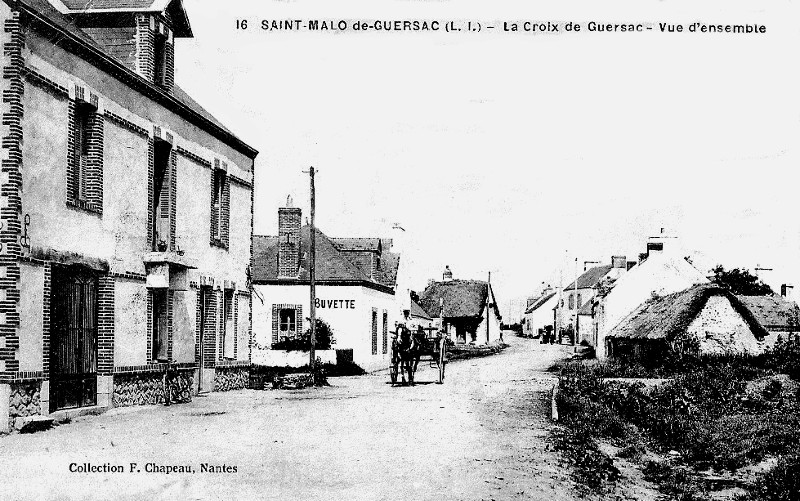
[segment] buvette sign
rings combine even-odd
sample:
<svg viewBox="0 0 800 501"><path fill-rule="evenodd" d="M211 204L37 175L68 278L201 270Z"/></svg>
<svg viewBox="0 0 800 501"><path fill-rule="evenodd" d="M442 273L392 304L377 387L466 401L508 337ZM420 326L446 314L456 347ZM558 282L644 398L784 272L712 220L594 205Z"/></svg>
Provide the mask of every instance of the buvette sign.
<svg viewBox="0 0 800 501"><path fill-rule="evenodd" d="M322 309L355 309L355 299L325 299L315 298L315 308Z"/></svg>

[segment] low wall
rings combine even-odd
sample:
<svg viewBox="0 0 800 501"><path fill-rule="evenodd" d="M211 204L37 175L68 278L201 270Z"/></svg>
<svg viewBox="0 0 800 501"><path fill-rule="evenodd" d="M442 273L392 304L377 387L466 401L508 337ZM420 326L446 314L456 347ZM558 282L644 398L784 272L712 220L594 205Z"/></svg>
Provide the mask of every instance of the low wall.
<svg viewBox="0 0 800 501"><path fill-rule="evenodd" d="M114 385L112 401L114 407L120 407L138 405L164 404L164 394L163 371L150 371L148 372L118 373L114 375ZM171 403L182 403L191 401L194 375L194 369L186 370L170 371Z"/></svg>
<svg viewBox="0 0 800 501"><path fill-rule="evenodd" d="M275 367L301 367L309 364L309 352L305 351L266 350L253 350L252 357L252 363L255 365ZM325 363L335 364L337 360L336 355L336 350L317 350L314 355Z"/></svg>
<svg viewBox="0 0 800 501"><path fill-rule="evenodd" d="M32 382L14 383L10 385L10 390L8 403L9 407L8 420L8 429L12 430L16 428L15 424L18 418L23 418L41 414L41 382L37 381Z"/></svg>
<svg viewBox="0 0 800 501"><path fill-rule="evenodd" d="M246 388L248 385L250 370L249 366L217 366L215 370L214 387L214 391L226 391L242 389Z"/></svg>

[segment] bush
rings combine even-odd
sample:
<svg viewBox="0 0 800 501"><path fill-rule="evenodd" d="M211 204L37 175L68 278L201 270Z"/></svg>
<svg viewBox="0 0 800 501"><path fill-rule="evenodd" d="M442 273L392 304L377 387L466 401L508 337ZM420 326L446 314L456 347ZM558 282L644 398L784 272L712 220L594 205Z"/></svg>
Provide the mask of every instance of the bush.
<svg viewBox="0 0 800 501"><path fill-rule="evenodd" d="M554 437L554 446L556 450L560 451L573 466L573 475L578 484L596 492L602 492L619 478L620 474L619 470L615 467L611 458L600 450L589 434L566 428L556 431Z"/></svg>
<svg viewBox="0 0 800 501"><path fill-rule="evenodd" d="M739 498L740 501L780 501L800 499L800 455L793 454L780 458L776 466L759 476L748 494Z"/></svg>
<svg viewBox="0 0 800 501"><path fill-rule="evenodd" d="M311 346L311 329L309 327L304 334L298 337L283 339L273 345L272 349L292 351L309 351ZM335 343L335 339L332 330L327 322L320 318L316 318L315 341L315 350L329 350Z"/></svg>

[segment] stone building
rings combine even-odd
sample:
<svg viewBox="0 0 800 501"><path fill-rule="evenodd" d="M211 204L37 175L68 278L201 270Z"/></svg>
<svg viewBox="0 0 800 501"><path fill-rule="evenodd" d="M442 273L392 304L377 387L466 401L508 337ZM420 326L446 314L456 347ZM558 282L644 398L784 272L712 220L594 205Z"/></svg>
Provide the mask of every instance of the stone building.
<svg viewBox="0 0 800 501"><path fill-rule="evenodd" d="M353 349L353 362L368 370L388 366L390 355L390 331L401 318L400 299L395 292L400 256L392 251L392 239L370 238L330 238L317 228L315 232L315 246L316 316L327 322L333 332L336 349ZM253 339L252 364L271 366L284 359L279 343L301 336L309 329L310 293L310 247L312 231L310 225L301 225L301 209L293 207L278 208L278 236L254 236L253 271Z"/></svg>
<svg viewBox="0 0 800 501"><path fill-rule="evenodd" d="M110 0L91 4L77 0L0 0L3 50L2 157L0 215L0 432L33 416L163 401L165 377L168 373L173 399L188 400L195 392L244 385L249 357L250 297L247 272L251 251L254 149L241 141L174 83L175 39L193 36L181 0Z"/></svg>

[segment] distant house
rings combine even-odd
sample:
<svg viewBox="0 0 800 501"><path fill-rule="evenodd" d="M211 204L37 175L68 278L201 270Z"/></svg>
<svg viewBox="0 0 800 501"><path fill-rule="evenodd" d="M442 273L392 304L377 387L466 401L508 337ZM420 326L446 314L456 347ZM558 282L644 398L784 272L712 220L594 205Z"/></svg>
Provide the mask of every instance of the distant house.
<svg viewBox="0 0 800 501"><path fill-rule="evenodd" d="M401 317L395 292L400 255L391 252L391 240L376 238L330 238L315 228L315 246L316 316L326 321L333 331L337 349L353 349L354 362L367 369L386 365L389 357L389 331ZM270 365L280 355L275 348L282 341L300 336L307 330L310 307L309 284L311 226L301 224L301 209L292 207L278 208L278 236L255 236L253 242L252 284L254 290L252 360L253 364Z"/></svg>
<svg viewBox="0 0 800 501"><path fill-rule="evenodd" d="M594 346L593 339L594 328L593 327L595 302L594 300L589 300L583 304L577 312L576 327L576 331L578 334L577 342Z"/></svg>
<svg viewBox="0 0 800 501"><path fill-rule="evenodd" d="M616 279L605 282L596 298L591 322L580 322L581 339L585 339L588 343L596 348L596 356L600 359L605 358L605 338L608 332L641 304L655 295L662 296L683 290L697 284L707 283L708 279L682 256L676 253L649 249L646 259L631 268L628 272Z"/></svg>
<svg viewBox="0 0 800 501"><path fill-rule="evenodd" d="M420 296L419 304L430 316L439 321L441 326L456 343L467 343L482 345L499 340L501 335L500 323L501 315L490 283L477 280L454 280L448 268L445 272L443 281L430 283Z"/></svg>
<svg viewBox="0 0 800 501"><path fill-rule="evenodd" d="M536 337L546 333L548 329L552 332L553 326L553 309L556 305L558 301L558 297L557 293L551 290L547 290L538 298L530 302L525 312L523 319L523 334L527 337Z"/></svg>
<svg viewBox="0 0 800 501"><path fill-rule="evenodd" d="M800 334L800 309L797 304L783 295L772 295L770 296L738 296L765 329L769 332L769 336L766 340L767 346L772 346L780 335L783 339Z"/></svg>
<svg viewBox="0 0 800 501"><path fill-rule="evenodd" d="M414 298L411 298L409 310L404 310L404 314L406 326L413 331L416 331L419 327L428 330L434 327L435 323L433 317L424 310Z"/></svg>
<svg viewBox="0 0 800 501"><path fill-rule="evenodd" d="M555 308L555 325L557 334L561 336L571 332L579 336L573 339L578 339L581 334L577 332L577 313L580 308L594 297L598 291L598 285L607 280L619 277L627 271L627 261L625 256L612 256L611 264L592 267L582 273L576 280L564 287Z"/></svg>
<svg viewBox="0 0 800 501"><path fill-rule="evenodd" d="M643 303L609 332L606 338L606 349L609 356L620 358L631 358L643 360L661 357L670 352L693 352L701 354L758 354L764 351L764 341L768 333L742 300L729 291L714 284L700 284L682 291L651 299Z"/></svg>

